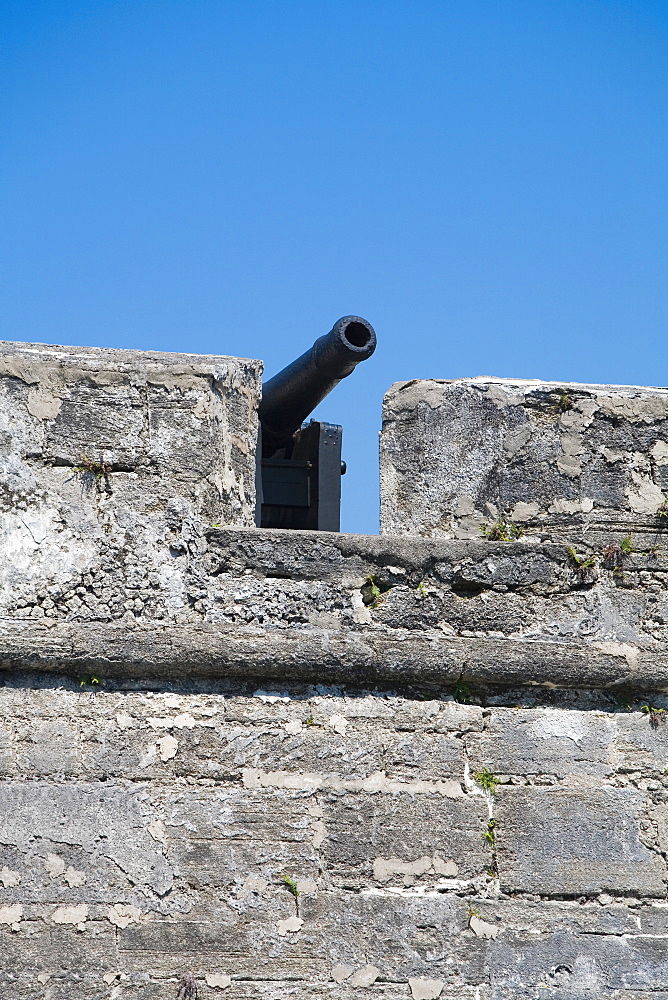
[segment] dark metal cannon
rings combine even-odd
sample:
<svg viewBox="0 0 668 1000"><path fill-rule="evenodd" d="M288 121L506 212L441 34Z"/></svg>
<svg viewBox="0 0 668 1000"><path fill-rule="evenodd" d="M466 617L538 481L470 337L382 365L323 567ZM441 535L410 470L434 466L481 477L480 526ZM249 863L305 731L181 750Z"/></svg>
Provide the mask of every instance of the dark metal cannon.
<svg viewBox="0 0 668 1000"><path fill-rule="evenodd" d="M263 392L259 412L261 431L261 474L258 478L259 523L264 527L305 528L339 531L340 479L345 467L341 461L342 430L340 426L312 420L303 428L303 422L313 410L341 380L351 374L357 365L371 356L376 348L376 335L371 325L361 317L347 316L338 320L330 332L316 340L311 348L263 385Z"/></svg>

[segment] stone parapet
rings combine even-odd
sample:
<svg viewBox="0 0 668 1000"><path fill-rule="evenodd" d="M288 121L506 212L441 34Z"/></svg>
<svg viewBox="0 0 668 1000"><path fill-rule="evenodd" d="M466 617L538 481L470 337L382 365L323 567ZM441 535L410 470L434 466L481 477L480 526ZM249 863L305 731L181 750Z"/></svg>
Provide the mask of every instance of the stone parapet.
<svg viewBox="0 0 668 1000"><path fill-rule="evenodd" d="M183 547L187 527L219 523L252 525L255 512L255 456L261 363L225 357L45 346L2 342L0 346L0 612L56 599L71 590L75 605L80 599L73 590L106 566L124 566L127 574L152 572L169 591L174 543Z"/></svg>
<svg viewBox="0 0 668 1000"><path fill-rule="evenodd" d="M655 534L668 492L668 389L547 382L482 377L473 379L412 381L394 384L385 397L381 449L381 531L390 534L415 534L431 537L479 538L482 532L520 532L546 538L574 538L594 530L623 536L634 532L648 538Z"/></svg>

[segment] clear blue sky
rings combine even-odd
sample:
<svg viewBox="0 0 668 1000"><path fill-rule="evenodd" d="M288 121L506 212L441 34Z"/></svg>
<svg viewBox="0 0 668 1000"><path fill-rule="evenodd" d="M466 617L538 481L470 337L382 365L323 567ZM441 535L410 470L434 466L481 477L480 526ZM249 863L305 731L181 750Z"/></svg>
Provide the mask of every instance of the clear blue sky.
<svg viewBox="0 0 668 1000"><path fill-rule="evenodd" d="M1 49L0 172L1 333L2 339L218 353L263 358L270 376L346 313L360 313L375 325L380 342L376 354L319 408L319 417L344 424L344 530L377 532L377 436L383 391L395 380L487 374L598 382L668 384L667 316L668 90L668 3L664 0L44 0L3 0L0 10Z"/></svg>

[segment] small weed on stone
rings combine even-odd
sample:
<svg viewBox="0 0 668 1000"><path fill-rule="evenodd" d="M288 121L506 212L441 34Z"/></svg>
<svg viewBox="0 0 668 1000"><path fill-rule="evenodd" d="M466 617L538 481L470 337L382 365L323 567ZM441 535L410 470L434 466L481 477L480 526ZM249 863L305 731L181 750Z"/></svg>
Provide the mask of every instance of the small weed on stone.
<svg viewBox="0 0 668 1000"><path fill-rule="evenodd" d="M297 915L299 915L299 899L300 893L297 882L287 874L282 874L280 877L283 883L295 900Z"/></svg>
<svg viewBox="0 0 668 1000"><path fill-rule="evenodd" d="M365 606L374 608L379 606L385 593L391 589L390 584L384 584L377 576L369 575L361 589L362 598Z"/></svg>
<svg viewBox="0 0 668 1000"><path fill-rule="evenodd" d="M455 684L452 691L452 696L456 702L464 704L470 704L472 700L471 692L467 684L462 680L458 680Z"/></svg>
<svg viewBox="0 0 668 1000"><path fill-rule="evenodd" d="M498 785L498 780L492 772L488 768L483 768L472 773L476 783L484 790L493 795Z"/></svg>
<svg viewBox="0 0 668 1000"><path fill-rule="evenodd" d="M486 539L490 541L511 541L520 538L523 533L521 528L512 522L500 519L492 524L486 524L481 527L481 532Z"/></svg>
<svg viewBox="0 0 668 1000"><path fill-rule="evenodd" d="M496 824L496 820L492 818L488 821L487 828L483 834L483 839L487 841L491 845L492 849L496 847L496 836L495 832Z"/></svg>
<svg viewBox="0 0 668 1000"><path fill-rule="evenodd" d="M665 723L667 714L665 709L647 705L641 706L641 711L649 716L649 721L651 728L658 729L661 724Z"/></svg>
<svg viewBox="0 0 668 1000"><path fill-rule="evenodd" d="M595 555L585 556L579 557L574 547L569 547L567 551L573 567L577 581L581 585L586 585L595 581L597 577L597 559Z"/></svg>
<svg viewBox="0 0 668 1000"><path fill-rule="evenodd" d="M620 546L622 554L625 556L631 555L634 551L632 534L628 534L622 541Z"/></svg>
<svg viewBox="0 0 668 1000"><path fill-rule="evenodd" d="M111 494L111 487L110 476L113 470L111 463L106 462L101 456L99 461L91 460L84 454L78 464L73 469L74 474L79 478L83 489L87 483L90 487L93 483L100 491L103 487L107 493Z"/></svg>

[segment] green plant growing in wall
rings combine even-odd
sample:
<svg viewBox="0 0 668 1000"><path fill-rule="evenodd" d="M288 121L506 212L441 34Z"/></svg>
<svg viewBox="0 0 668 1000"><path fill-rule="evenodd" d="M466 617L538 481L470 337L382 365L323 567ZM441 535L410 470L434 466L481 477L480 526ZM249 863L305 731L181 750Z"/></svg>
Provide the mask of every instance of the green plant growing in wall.
<svg viewBox="0 0 668 1000"><path fill-rule="evenodd" d="M374 608L379 606L385 594L391 589L391 585L383 583L377 576L372 575L368 575L361 589L363 603L368 607Z"/></svg>
<svg viewBox="0 0 668 1000"><path fill-rule="evenodd" d="M658 729L660 724L665 723L667 714L665 709L664 709L647 704L641 707L641 712L648 715L651 728Z"/></svg>
<svg viewBox="0 0 668 1000"><path fill-rule="evenodd" d="M662 519L664 518L668 518L668 495L666 495L662 503L658 508L656 513L658 518Z"/></svg>
<svg viewBox="0 0 668 1000"><path fill-rule="evenodd" d="M488 822L486 830L483 833L483 839L487 841L494 850L496 847L496 819L490 818Z"/></svg>
<svg viewBox="0 0 668 1000"><path fill-rule="evenodd" d="M80 687L98 687L104 685L104 680L100 677L93 675L86 675L79 678L79 683Z"/></svg>
<svg viewBox="0 0 668 1000"><path fill-rule="evenodd" d="M283 883L295 900L297 916L299 914L299 903L300 891L297 882L287 874L283 874L280 876Z"/></svg>
<svg viewBox="0 0 668 1000"><path fill-rule="evenodd" d="M75 474L81 476L86 474L92 476L98 481L104 477L108 477L112 471L112 465L101 458L100 461L91 460L84 454L80 460L79 464L73 468Z"/></svg>
<svg viewBox="0 0 668 1000"><path fill-rule="evenodd" d="M595 581L597 577L597 558L595 554L587 556L579 556L573 547L568 547L567 552L579 584L583 585L591 583Z"/></svg>
<svg viewBox="0 0 668 1000"><path fill-rule="evenodd" d="M501 541L508 542L520 538L523 533L521 528L515 524L502 518L492 524L485 524L481 526L481 532L486 539L490 541Z"/></svg>
<svg viewBox="0 0 668 1000"><path fill-rule="evenodd" d="M297 882L288 875L283 873L281 876L282 881L285 885L289 892L296 898L298 898L300 894Z"/></svg>
<svg viewBox="0 0 668 1000"><path fill-rule="evenodd" d="M596 566L596 556L594 555L579 557L574 547L569 547L567 551L570 558L575 567L579 570L586 570Z"/></svg>
<svg viewBox="0 0 668 1000"><path fill-rule="evenodd" d="M417 587L417 591L423 599L428 596L427 591L425 587L423 582L420 582Z"/></svg>
<svg viewBox="0 0 668 1000"><path fill-rule="evenodd" d="M574 405L573 401L571 397L568 393L562 393L556 405L556 409L560 414L568 411L572 409Z"/></svg>
<svg viewBox="0 0 668 1000"><path fill-rule="evenodd" d="M470 689L466 682L460 679L453 685L452 696L456 702L464 704L470 704L472 699Z"/></svg>
<svg viewBox="0 0 668 1000"><path fill-rule="evenodd" d="M469 903L467 906L467 913L469 924L472 918L477 917L475 918L480 918L481 914L480 911Z"/></svg>
<svg viewBox="0 0 668 1000"><path fill-rule="evenodd" d="M112 464L105 462L101 455L99 462L91 459L84 454L77 465L73 466L73 472L80 480L83 489L90 485L91 481L94 483L98 491L104 489L107 494L112 494L110 477L113 470Z"/></svg>
<svg viewBox="0 0 668 1000"><path fill-rule="evenodd" d="M484 790L492 795L494 794L499 782L495 775L488 768L482 768L472 773L476 783Z"/></svg>

